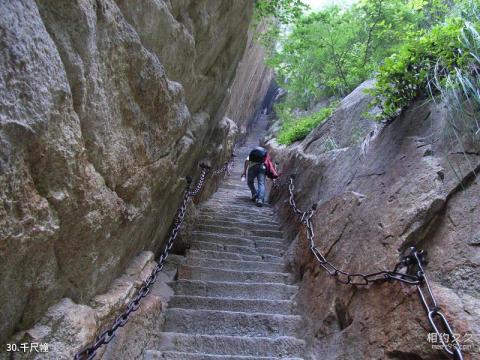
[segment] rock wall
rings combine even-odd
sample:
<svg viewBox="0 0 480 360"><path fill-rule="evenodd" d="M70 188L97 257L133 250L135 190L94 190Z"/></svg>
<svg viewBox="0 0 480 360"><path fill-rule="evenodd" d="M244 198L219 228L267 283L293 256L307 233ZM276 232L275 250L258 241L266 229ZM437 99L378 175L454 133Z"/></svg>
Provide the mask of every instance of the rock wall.
<svg viewBox="0 0 480 360"><path fill-rule="evenodd" d="M239 65L234 83L229 92L229 96L226 113L229 118L234 119L239 128L240 134L245 135L251 123L262 109L262 104L272 83L274 75L272 70L266 67L264 62L265 54L265 50L256 41L254 36L255 32L250 31L244 57ZM265 23L260 23L257 27L256 31L260 32L265 30Z"/></svg>
<svg viewBox="0 0 480 360"><path fill-rule="evenodd" d="M157 251L170 224L185 185L184 177L193 172L198 161L207 159L216 166L229 156L236 127L233 121L224 116L227 110L231 118L243 125L255 110L256 99L262 99L267 85L260 84L268 78L262 63L262 53L247 36L254 0L227 1L95 0L21 0L2 2L0 6L1 51L0 110L0 265L0 340L5 340L15 331L27 329L52 305L87 304L97 294L104 292L135 255L143 250ZM229 90L235 77L236 69L249 40L249 45L233 90ZM248 100L244 100L242 90L248 89ZM230 103L228 95L231 91L236 102Z"/></svg>
<svg viewBox="0 0 480 360"><path fill-rule="evenodd" d="M352 272L373 272L393 268L403 250L413 245L428 252L427 272L439 305L464 346L465 359L477 359L480 351L480 280L479 273L480 196L478 179L474 176L480 171L480 153L477 139L476 145L472 142L459 117L453 116L443 106L420 102L414 104L390 125L384 128L362 116L370 99L363 91L372 82L366 82L344 99L332 117L313 131L305 140L288 147L278 146L274 139L268 142L275 159L282 162L284 174L297 173L295 198L300 208L308 209L318 201L318 207L313 218L316 245L331 262L340 268ZM310 252L303 228L292 214L287 201L285 186L271 196L287 226L292 238L288 256L290 266L297 274L301 285L298 302L308 321L310 348L314 359L417 359L430 360L446 358L443 352L427 341L427 332L431 331L415 287L392 282L361 287L340 285L320 267Z"/></svg>

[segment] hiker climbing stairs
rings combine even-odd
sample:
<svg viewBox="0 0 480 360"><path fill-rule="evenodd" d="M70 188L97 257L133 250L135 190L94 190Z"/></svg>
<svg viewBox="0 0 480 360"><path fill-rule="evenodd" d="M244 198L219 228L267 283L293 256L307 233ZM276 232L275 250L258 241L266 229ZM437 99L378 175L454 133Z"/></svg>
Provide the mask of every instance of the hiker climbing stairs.
<svg viewBox="0 0 480 360"><path fill-rule="evenodd" d="M240 180L243 165L241 160L245 158L250 148L248 144L236 152L240 159L231 175L211 198L199 207L200 213L196 223L190 248L187 252L185 263L179 265L176 281L170 284L175 293L169 303L166 313L160 348L145 351L143 359L253 359L303 359L305 343L299 337L302 325L301 317L295 314L294 297L297 291L293 275L287 272L282 258L286 246L273 210L267 205L258 207L251 201L246 183Z"/></svg>

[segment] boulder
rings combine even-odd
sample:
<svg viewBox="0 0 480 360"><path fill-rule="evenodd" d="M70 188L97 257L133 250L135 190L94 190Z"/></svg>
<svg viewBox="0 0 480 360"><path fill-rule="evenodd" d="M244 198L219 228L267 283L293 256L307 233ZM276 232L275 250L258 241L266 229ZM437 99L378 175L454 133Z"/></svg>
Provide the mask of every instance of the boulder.
<svg viewBox="0 0 480 360"><path fill-rule="evenodd" d="M284 174L295 173L295 201L300 208L308 211L315 202L318 206L312 219L315 231L315 245L337 267L352 273L367 273L392 269L411 245L427 251L427 272L438 304L464 347L465 359L477 359L479 350L480 292L478 235L480 231L480 196L477 175L480 168L480 153L478 145L461 124L465 120L440 104L418 101L388 126L382 126L364 116L370 97L363 90L373 84L368 81L345 98L331 118L317 128L304 140L288 147L278 147L273 140L269 142L274 158L281 159ZM288 205L286 186L272 192L271 197L285 222L293 240L288 253L289 266L296 272L301 283L298 301L311 326L307 335L313 357L319 359L359 359L359 354L366 359L444 359L445 354L428 341L430 329L427 316L414 286L393 281L366 286L347 286L338 283L322 269L310 250L304 229ZM329 138L335 146L328 145Z"/></svg>
<svg viewBox="0 0 480 360"><path fill-rule="evenodd" d="M54 304L65 307L65 298L71 299L72 309L86 304L97 295L106 292L134 256L144 250L158 252L172 221L186 184L185 176L198 173L197 163L208 159L213 167L222 165L231 154L237 120L257 110L254 105L242 111L243 103L229 105L228 94L247 43L249 25L253 10L253 0L229 2L196 1L62 0L24 0L0 3L1 50L0 63L0 258L0 299L2 306L0 317L0 337L2 344L13 332L30 329ZM251 87L251 96L262 98L265 89L257 84ZM225 116L227 109L234 115L233 122ZM215 188L210 184L204 197ZM241 76L238 86L248 80ZM248 58L241 66L248 68ZM256 66L261 67L256 54Z"/></svg>

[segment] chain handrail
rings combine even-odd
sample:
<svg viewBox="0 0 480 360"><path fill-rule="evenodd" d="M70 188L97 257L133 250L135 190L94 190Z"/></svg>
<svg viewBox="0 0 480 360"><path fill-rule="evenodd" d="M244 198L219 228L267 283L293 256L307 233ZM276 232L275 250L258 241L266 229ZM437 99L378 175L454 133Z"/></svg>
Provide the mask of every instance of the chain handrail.
<svg viewBox="0 0 480 360"><path fill-rule="evenodd" d="M300 221L306 228L306 234L310 249L315 258L324 269L339 282L346 285L368 285L372 283L383 282L391 280L395 280L410 285L415 285L427 314L429 322L441 342L442 347L445 352L457 360L463 360L463 357L460 344L456 338L444 314L440 311L424 269L426 262L426 252L412 247L409 250L396 265L392 271L385 270L368 274L358 273L350 273L337 268L330 262L325 257L316 246L314 239L315 235L312 219L317 207L315 203L310 210L304 211L300 210L297 206L294 199L294 175L290 175L288 182L289 203L295 214L300 215ZM439 329L441 326L449 337L449 345L445 342ZM273 185L277 188L281 186L279 181ZM405 272L400 272L401 268Z"/></svg>
<svg viewBox="0 0 480 360"><path fill-rule="evenodd" d="M232 150L231 156L229 160L225 162L223 166L216 170L213 170L212 173L214 175L218 175L222 173L224 173L225 176L229 176L230 175L234 165L234 158L236 157L235 152L236 148L236 144L234 144Z"/></svg>
<svg viewBox="0 0 480 360"><path fill-rule="evenodd" d="M172 227L164 248L151 273L142 284L136 295L130 300L122 314L117 316L110 327L95 337L94 341L80 351L75 354L74 360L90 360L95 357L98 349L112 341L118 328L123 327L129 320L131 313L137 311L140 306L140 301L149 294L157 278L157 274L163 269L166 260L170 254L175 240L179 233L185 217L189 200L197 195L202 189L208 174L210 173L214 176L224 173L227 177L234 165L234 153L235 145L229 160L225 162L223 166L216 170L211 171L210 167L202 163L200 166L201 170L198 181L193 190L190 190L192 178L187 176L187 185L183 195L182 200L174 218Z"/></svg>

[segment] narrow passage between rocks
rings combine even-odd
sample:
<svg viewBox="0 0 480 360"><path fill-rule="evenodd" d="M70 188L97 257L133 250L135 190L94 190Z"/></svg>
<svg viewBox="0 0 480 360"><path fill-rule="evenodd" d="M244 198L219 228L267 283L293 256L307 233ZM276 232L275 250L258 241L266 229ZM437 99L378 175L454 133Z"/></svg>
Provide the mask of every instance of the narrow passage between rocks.
<svg viewBox="0 0 480 360"><path fill-rule="evenodd" d="M199 207L200 215L196 223L185 263L179 266L177 280L170 284L176 293L169 303L159 349L153 349L145 351L145 359L303 359L305 343L299 336L302 324L301 316L295 314L294 298L297 291L292 274L286 272L282 256L286 246L273 209L266 204L260 209L250 200L248 187L240 178L243 168L243 161L253 147L257 146L266 126L262 115L259 122L255 123L245 144L236 150L236 164L229 178L224 181L214 195Z"/></svg>

